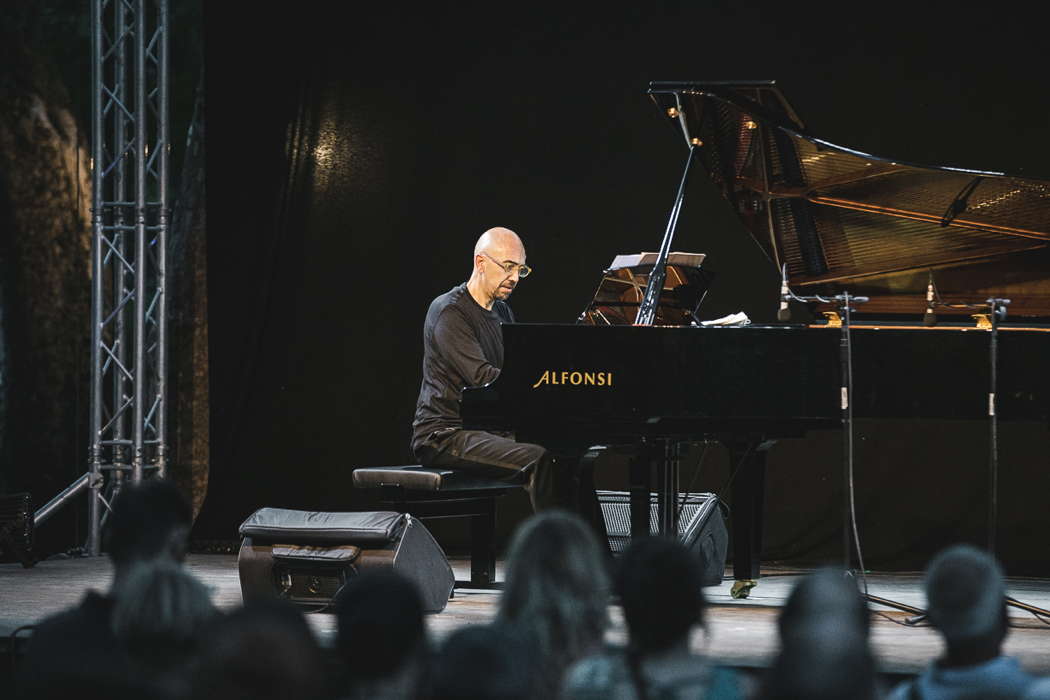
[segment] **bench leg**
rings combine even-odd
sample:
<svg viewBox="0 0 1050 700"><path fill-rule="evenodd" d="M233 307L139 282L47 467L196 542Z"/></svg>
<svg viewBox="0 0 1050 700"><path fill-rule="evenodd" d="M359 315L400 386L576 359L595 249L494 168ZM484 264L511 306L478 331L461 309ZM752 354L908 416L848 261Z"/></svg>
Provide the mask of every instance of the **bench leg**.
<svg viewBox="0 0 1050 700"><path fill-rule="evenodd" d="M471 542L471 585L488 585L495 581L496 574L495 567L495 527L496 523L495 510L495 499L487 499L484 506L484 512L471 516L470 520Z"/></svg>

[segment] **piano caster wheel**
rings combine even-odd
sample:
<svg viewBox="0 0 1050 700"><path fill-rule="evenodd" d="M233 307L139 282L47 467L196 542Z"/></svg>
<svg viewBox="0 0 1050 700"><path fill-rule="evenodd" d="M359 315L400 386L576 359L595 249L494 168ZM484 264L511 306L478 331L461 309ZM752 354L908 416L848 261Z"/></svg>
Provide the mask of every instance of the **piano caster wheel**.
<svg viewBox="0 0 1050 700"><path fill-rule="evenodd" d="M730 594L733 599L741 599L748 598L751 590L757 585L757 581L753 580L735 580L731 588Z"/></svg>

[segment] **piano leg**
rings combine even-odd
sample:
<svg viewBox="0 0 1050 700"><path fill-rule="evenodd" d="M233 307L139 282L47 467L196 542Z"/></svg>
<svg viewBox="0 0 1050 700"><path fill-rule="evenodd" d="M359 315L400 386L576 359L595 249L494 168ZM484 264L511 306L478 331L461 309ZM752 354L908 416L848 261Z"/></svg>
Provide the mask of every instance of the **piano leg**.
<svg viewBox="0 0 1050 700"><path fill-rule="evenodd" d="M651 501L653 467L656 467L656 494L657 500L656 533L667 536L678 536L678 493L680 450L680 442L670 439L656 439L646 443L630 463L629 484L632 539L653 534L651 530Z"/></svg>
<svg viewBox="0 0 1050 700"><path fill-rule="evenodd" d="M648 444L647 445L637 453L632 456L629 463L628 485L630 502L631 534L632 539L649 536L650 529L651 456Z"/></svg>
<svg viewBox="0 0 1050 700"><path fill-rule="evenodd" d="M678 481L680 458L680 442L673 440L661 440L662 446L662 455L658 457L657 496L658 506L657 515L658 531L660 535L666 536L677 537L678 531Z"/></svg>
<svg viewBox="0 0 1050 700"><path fill-rule="evenodd" d="M768 449L775 443L771 440L762 441L752 440L739 442L727 442L731 466L736 469L731 488L734 577L733 597L746 597L750 588L754 586L760 575L764 505L765 462Z"/></svg>

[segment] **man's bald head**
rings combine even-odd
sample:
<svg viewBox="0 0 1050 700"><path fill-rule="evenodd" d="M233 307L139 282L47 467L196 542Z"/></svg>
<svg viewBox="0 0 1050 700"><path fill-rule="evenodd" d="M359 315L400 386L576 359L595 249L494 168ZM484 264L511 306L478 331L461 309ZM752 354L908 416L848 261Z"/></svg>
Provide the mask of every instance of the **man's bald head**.
<svg viewBox="0 0 1050 700"><path fill-rule="evenodd" d="M516 233L506 227L493 227L484 232L477 241L474 249L472 274L467 286L478 303L490 310L495 300L507 300L520 278L523 269L527 275L529 270L525 267L525 251L523 243Z"/></svg>
<svg viewBox="0 0 1050 700"><path fill-rule="evenodd" d="M484 232L479 238L474 249L474 256L486 253L502 252L507 251L512 252L516 249L522 252L519 262L523 262L524 254L524 246L519 236L513 231L504 227L493 227Z"/></svg>

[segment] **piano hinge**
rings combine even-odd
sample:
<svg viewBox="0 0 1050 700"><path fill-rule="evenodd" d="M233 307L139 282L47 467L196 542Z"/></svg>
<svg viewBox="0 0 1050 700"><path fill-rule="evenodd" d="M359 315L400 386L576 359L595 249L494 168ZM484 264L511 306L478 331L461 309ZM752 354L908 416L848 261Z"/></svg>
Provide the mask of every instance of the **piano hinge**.
<svg viewBox="0 0 1050 700"><path fill-rule="evenodd" d="M972 317L976 320L976 329L988 330L992 329L990 314L973 314Z"/></svg>
<svg viewBox="0 0 1050 700"><path fill-rule="evenodd" d="M837 312L829 311L822 312L822 313L826 319L826 323L827 327L836 328L842 328L842 322L841 318Z"/></svg>

